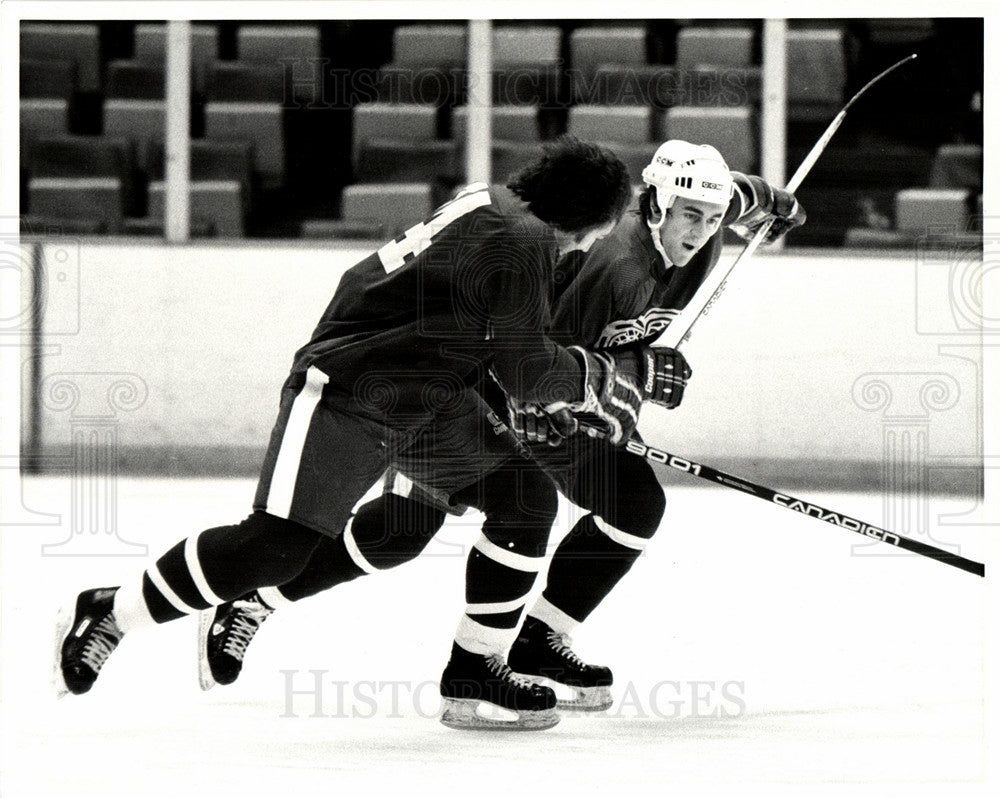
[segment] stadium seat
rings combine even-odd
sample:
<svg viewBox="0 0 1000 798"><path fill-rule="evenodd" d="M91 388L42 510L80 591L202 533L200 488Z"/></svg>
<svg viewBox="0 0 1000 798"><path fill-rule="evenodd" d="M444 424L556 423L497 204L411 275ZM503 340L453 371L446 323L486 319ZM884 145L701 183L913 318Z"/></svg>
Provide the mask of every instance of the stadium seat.
<svg viewBox="0 0 1000 798"><path fill-rule="evenodd" d="M69 60L75 64L79 91L92 92L100 89L99 57L100 53L99 29L97 24L61 24L30 22L22 22L19 30L20 48L20 59L25 60Z"/></svg>
<svg viewBox="0 0 1000 798"><path fill-rule="evenodd" d="M205 95L208 102L261 102L281 104L291 95L286 92L286 74L281 64L268 64L220 61L210 64L207 69Z"/></svg>
<svg viewBox="0 0 1000 798"><path fill-rule="evenodd" d="M933 188L967 188L981 192L983 184L983 146L978 144L944 144L937 149L932 163L929 186Z"/></svg>
<svg viewBox="0 0 1000 798"><path fill-rule="evenodd" d="M561 72L557 67L529 63L521 64L509 63L500 65L492 72L492 100L494 105L528 105L546 108L559 106L559 92ZM467 95L467 81L462 81L458 89L460 100L464 105Z"/></svg>
<svg viewBox="0 0 1000 798"><path fill-rule="evenodd" d="M192 24L191 29L191 63L195 90L200 93L204 92L208 66L218 58L218 27L211 24ZM166 25L161 23L141 23L136 25L134 35L134 59L163 67L166 59Z"/></svg>
<svg viewBox="0 0 1000 798"><path fill-rule="evenodd" d="M134 163L131 146L127 140L111 137L72 135L66 134L39 137L32 148L29 171L32 176L47 177L79 177L108 176L125 180Z"/></svg>
<svg viewBox="0 0 1000 798"><path fill-rule="evenodd" d="M109 177L117 181L124 211L130 212L133 200L132 183L132 172L134 165L134 153L129 140L114 137L64 135L39 135L32 144L27 172L33 178L84 178Z"/></svg>
<svg viewBox="0 0 1000 798"><path fill-rule="evenodd" d="M583 140L614 141L637 144L651 141L651 108L647 107L588 105L578 105L570 109L567 128L567 132Z"/></svg>
<svg viewBox="0 0 1000 798"><path fill-rule="evenodd" d="M466 25L442 24L440 25L400 25L393 32L393 63L403 67L424 66L436 66L443 67L466 63Z"/></svg>
<svg viewBox="0 0 1000 798"><path fill-rule="evenodd" d="M680 78L680 100L678 104L703 107L726 107L759 106L761 99L761 68L754 66L734 67L700 66L682 71Z"/></svg>
<svg viewBox="0 0 1000 798"><path fill-rule="evenodd" d="M970 192L965 189L910 188L897 192L895 206L895 230L924 234L948 231L960 233L967 229L970 215Z"/></svg>
<svg viewBox="0 0 1000 798"><path fill-rule="evenodd" d="M501 26L493 28L493 63L499 67L515 65L555 66L559 61L561 31L555 26Z"/></svg>
<svg viewBox="0 0 1000 798"><path fill-rule="evenodd" d="M578 27L569 34L570 67L577 79L590 80L599 66L612 64L630 67L638 67L646 64L647 58L646 32L644 27L601 27Z"/></svg>
<svg viewBox="0 0 1000 798"><path fill-rule="evenodd" d="M466 25L445 24L421 25L399 25L393 33L393 63L403 66L432 66L447 67L466 64ZM554 26L500 26L493 29L493 63L501 67L514 64L531 64L537 66L556 66L559 60L560 30Z"/></svg>
<svg viewBox="0 0 1000 798"><path fill-rule="evenodd" d="M37 216L29 213L22 213L19 218L20 222L19 226L21 235L38 235L54 233L60 235L100 235L107 233L107 226L102 220L95 218L74 219L70 218Z"/></svg>
<svg viewBox="0 0 1000 798"><path fill-rule="evenodd" d="M365 222L349 221L341 219L307 219L300 224L300 237L310 239L351 239L382 240L390 236L385 234L383 224L371 221Z"/></svg>
<svg viewBox="0 0 1000 798"><path fill-rule="evenodd" d="M414 141L395 139L369 138L360 141L356 149L357 159L354 165L354 174L356 181L364 183L394 183L433 182L440 179L456 181L461 171L456 157L456 145L450 141L431 140L427 141Z"/></svg>
<svg viewBox="0 0 1000 798"><path fill-rule="evenodd" d="M507 64L499 66L492 71L492 104L497 105L528 105L546 108L559 107L560 103L559 93L561 74L560 68L553 66L541 66L534 64ZM468 72L463 68L455 67L448 72L454 80L454 104L463 105L468 102Z"/></svg>
<svg viewBox="0 0 1000 798"><path fill-rule="evenodd" d="M28 183L28 210L32 215L52 219L95 220L100 222L105 232L118 233L122 228L124 213L123 187L121 181L112 177L31 177Z"/></svg>
<svg viewBox="0 0 1000 798"><path fill-rule="evenodd" d="M244 233L245 215L245 202L240 182L233 180L193 180L190 184L190 213L192 219L199 219L210 223L216 235L222 237L242 237ZM148 218L162 220L165 213L165 183L161 181L154 181L149 184L148 205Z"/></svg>
<svg viewBox="0 0 1000 798"><path fill-rule="evenodd" d="M106 98L157 100L163 100L165 96L165 72L163 66L136 60L114 60L107 65Z"/></svg>
<svg viewBox="0 0 1000 798"><path fill-rule="evenodd" d="M681 73L675 67L656 65L633 66L606 64L597 67L591 80L586 82L577 81L574 87L574 98L576 103L592 103L602 105L635 105L665 108L677 104L682 96Z"/></svg>
<svg viewBox="0 0 1000 798"><path fill-rule="evenodd" d="M22 59L20 60L19 83L19 95L21 99L48 98L58 98L70 102L76 89L77 80L75 62L55 59L50 60Z"/></svg>
<svg viewBox="0 0 1000 798"><path fill-rule="evenodd" d="M360 103L419 104L440 107L451 104L454 93L454 76L447 71L435 66L424 66L416 67L392 63L381 66L374 76L373 85L370 90L363 86L352 87L357 92Z"/></svg>
<svg viewBox="0 0 1000 798"><path fill-rule="evenodd" d="M285 72L286 85L290 85L291 95L297 103L305 105L322 102L323 66L320 62L321 47L318 25L289 26L267 25L241 25L237 32L237 48L240 61L280 65Z"/></svg>
<svg viewBox="0 0 1000 798"><path fill-rule="evenodd" d="M23 99L19 101L20 114L19 125L22 136L34 137L40 134L58 134L68 132L68 103L66 99L60 98L37 98Z"/></svg>
<svg viewBox="0 0 1000 798"><path fill-rule="evenodd" d="M192 139L190 143L190 178L192 182L207 181L234 181L239 182L245 213L249 212L255 186L253 173L254 165L254 151L251 142L229 141L217 141L209 139ZM149 172L151 180L163 180L165 173L165 155L163 143L155 146L151 160Z"/></svg>
<svg viewBox="0 0 1000 798"><path fill-rule="evenodd" d="M399 183L395 184L355 184L344 187L342 198L342 219L347 222L363 222L381 225L386 236L398 236L410 227L427 217L433 209L433 190L431 185L420 183Z"/></svg>
<svg viewBox="0 0 1000 798"><path fill-rule="evenodd" d="M662 132L657 138L668 139L683 139L691 142L711 144L721 152L731 169L744 172L753 171L757 161L757 139L752 109L748 107L722 108L678 106L665 111Z"/></svg>
<svg viewBox="0 0 1000 798"><path fill-rule="evenodd" d="M120 99L113 98L105 100L103 115L103 131L105 135L125 138L132 142L136 156L137 167L142 171L148 170L152 146L157 142L161 142L165 139L166 105L165 100L129 99Z"/></svg>
<svg viewBox="0 0 1000 798"><path fill-rule="evenodd" d="M540 140L537 109L532 106L512 106L494 106L491 111L492 127L492 135L494 139L531 142ZM466 139L468 107L463 105L454 109L452 113L452 140L462 142Z"/></svg>
<svg viewBox="0 0 1000 798"><path fill-rule="evenodd" d="M356 106L353 110L353 134L355 142L369 138L395 138L411 140L426 140L436 138L437 110L434 106L410 104L364 103Z"/></svg>
<svg viewBox="0 0 1000 798"><path fill-rule="evenodd" d="M867 249L899 249L914 246L916 238L912 233L891 230L884 230L859 227L852 227L847 230L844 237L844 246L852 248Z"/></svg>
<svg viewBox="0 0 1000 798"><path fill-rule="evenodd" d="M205 128L206 138L221 141L251 142L254 146L255 170L267 185L280 185L284 183L285 169L285 155L282 108L278 103L246 102L210 102L205 105Z"/></svg>
<svg viewBox="0 0 1000 798"><path fill-rule="evenodd" d="M678 30L676 66L684 68L689 68L704 65L731 66L747 66L752 63L754 31L749 27L713 27L689 26Z"/></svg>
<svg viewBox="0 0 1000 798"><path fill-rule="evenodd" d="M811 121L829 118L831 111L836 112L842 104L846 82L846 70L843 31L838 28L821 29L789 30L787 34L787 64L788 116L791 121Z"/></svg>

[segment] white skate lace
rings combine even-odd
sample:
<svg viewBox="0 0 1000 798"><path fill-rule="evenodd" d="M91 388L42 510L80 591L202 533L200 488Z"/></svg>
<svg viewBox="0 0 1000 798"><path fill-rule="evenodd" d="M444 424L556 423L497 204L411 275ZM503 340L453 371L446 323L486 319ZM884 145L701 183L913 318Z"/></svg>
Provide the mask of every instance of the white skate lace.
<svg viewBox="0 0 1000 798"><path fill-rule="evenodd" d="M548 641L551 647L561 656L580 668L585 669L589 667L570 647L572 642L569 636L563 633L558 633L553 631L548 633Z"/></svg>
<svg viewBox="0 0 1000 798"><path fill-rule="evenodd" d="M108 614L95 626L80 655L81 660L95 673L99 672L110 655L115 649L123 634L118 627L112 614Z"/></svg>
<svg viewBox="0 0 1000 798"><path fill-rule="evenodd" d="M504 680L509 682L522 689L529 689L534 686L532 681L514 673L504 660L500 654L493 654L486 657L486 663L489 670Z"/></svg>
<svg viewBox="0 0 1000 798"><path fill-rule="evenodd" d="M248 646L263 621L274 611L255 601L240 600L233 603L233 620L222 651L238 660L242 661Z"/></svg>

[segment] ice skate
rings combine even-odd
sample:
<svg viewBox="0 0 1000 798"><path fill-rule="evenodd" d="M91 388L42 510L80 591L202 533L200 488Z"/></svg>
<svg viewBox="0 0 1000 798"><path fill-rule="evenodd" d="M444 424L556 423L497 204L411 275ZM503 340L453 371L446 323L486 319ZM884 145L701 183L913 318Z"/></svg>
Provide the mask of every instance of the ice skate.
<svg viewBox="0 0 1000 798"><path fill-rule="evenodd" d="M613 679L610 668L586 664L570 647L571 641L567 635L556 632L543 622L528 615L509 654L508 662L512 670L535 681L546 679L572 689L575 695L572 699L559 698L557 705L560 709L593 712L607 710L612 704L610 689Z"/></svg>
<svg viewBox="0 0 1000 798"><path fill-rule="evenodd" d="M54 662L53 685L57 697L61 698L68 692L78 695L85 693L91 689L107 659L117 646L123 635L117 624L113 611L114 596L118 587L87 590L79 594L74 604L61 608L57 621Z"/></svg>
<svg viewBox="0 0 1000 798"><path fill-rule="evenodd" d="M199 613L198 659L199 667L199 683L202 690L209 690L216 685L227 685L235 682L241 672L246 650L260 626L274 611L263 602L255 590L246 596Z"/></svg>
<svg viewBox="0 0 1000 798"><path fill-rule="evenodd" d="M555 695L551 689L537 685L512 673L499 654L483 655L470 652L455 643L448 663L442 675L440 688L443 701L442 723L452 728L464 730L496 730L535 731L551 728L559 722L560 717L555 708Z"/></svg>

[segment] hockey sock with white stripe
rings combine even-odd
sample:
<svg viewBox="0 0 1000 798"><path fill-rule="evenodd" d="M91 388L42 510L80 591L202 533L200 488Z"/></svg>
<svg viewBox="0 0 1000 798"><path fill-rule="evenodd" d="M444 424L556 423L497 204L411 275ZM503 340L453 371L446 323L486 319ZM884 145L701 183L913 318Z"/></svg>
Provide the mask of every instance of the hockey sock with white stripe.
<svg viewBox="0 0 1000 798"><path fill-rule="evenodd" d="M628 571L643 552L646 540L611 527L594 515L588 514L579 521L559 545L549 566L546 586L542 595L545 600L578 622L585 620Z"/></svg>
<svg viewBox="0 0 1000 798"><path fill-rule="evenodd" d="M389 569L410 561L421 553L445 521L445 513L417 500L387 493L361 506L345 528L344 534L335 538L325 538L313 553L307 565L299 575L278 588L282 596L292 601L308 597L363 575Z"/></svg>
<svg viewBox="0 0 1000 798"><path fill-rule="evenodd" d="M551 526L556 514L557 502L554 488L549 480L537 470L527 470L523 468L493 472L460 500L473 505L472 490L478 490L482 498L480 503L486 516L481 537L468 556L466 576L466 609L456 633L456 642L466 650L479 654L506 653L516 636L525 601L543 562Z"/></svg>
<svg viewBox="0 0 1000 798"><path fill-rule="evenodd" d="M301 525L256 511L241 524L211 529L179 542L158 559L141 577L141 587L124 586L115 607L116 618L130 628L137 628L150 622L163 623L235 599L260 586L280 584L289 580L303 568L322 535Z"/></svg>

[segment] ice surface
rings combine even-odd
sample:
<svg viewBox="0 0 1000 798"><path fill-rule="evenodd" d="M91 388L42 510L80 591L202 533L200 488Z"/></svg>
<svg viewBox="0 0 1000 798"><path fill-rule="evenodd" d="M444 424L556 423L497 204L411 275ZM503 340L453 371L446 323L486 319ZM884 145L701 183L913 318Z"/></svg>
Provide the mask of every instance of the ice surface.
<svg viewBox="0 0 1000 798"><path fill-rule="evenodd" d="M727 794L760 788L800 795L812 788L957 795L982 786L987 758L984 742L984 580L933 561L869 544L856 535L719 487L671 488L666 522L643 558L575 636L575 647L584 657L613 667L615 704L605 715L567 717L553 730L532 734L456 732L438 724L436 686L463 603L464 554L479 534L475 514L450 522L422 558L399 569L359 580L272 615L250 649L244 674L238 684L203 693L197 688L193 618L127 636L89 695L54 701L49 686L54 610L84 588L132 580L165 549L192 531L239 520L247 512L254 485L246 480L119 479L112 522L123 538L149 546L146 556L102 533L124 556L82 556L65 541L81 511L67 477L26 479L23 507L59 516L3 530L3 796L20 796L407 795L469 790L475 795L570 794ZM965 524L971 501L929 498L927 542L940 546L960 542L964 556L982 560L984 528ZM818 493L803 497L877 524L883 522L881 497ZM574 509L564 505L556 533L565 532Z"/></svg>

